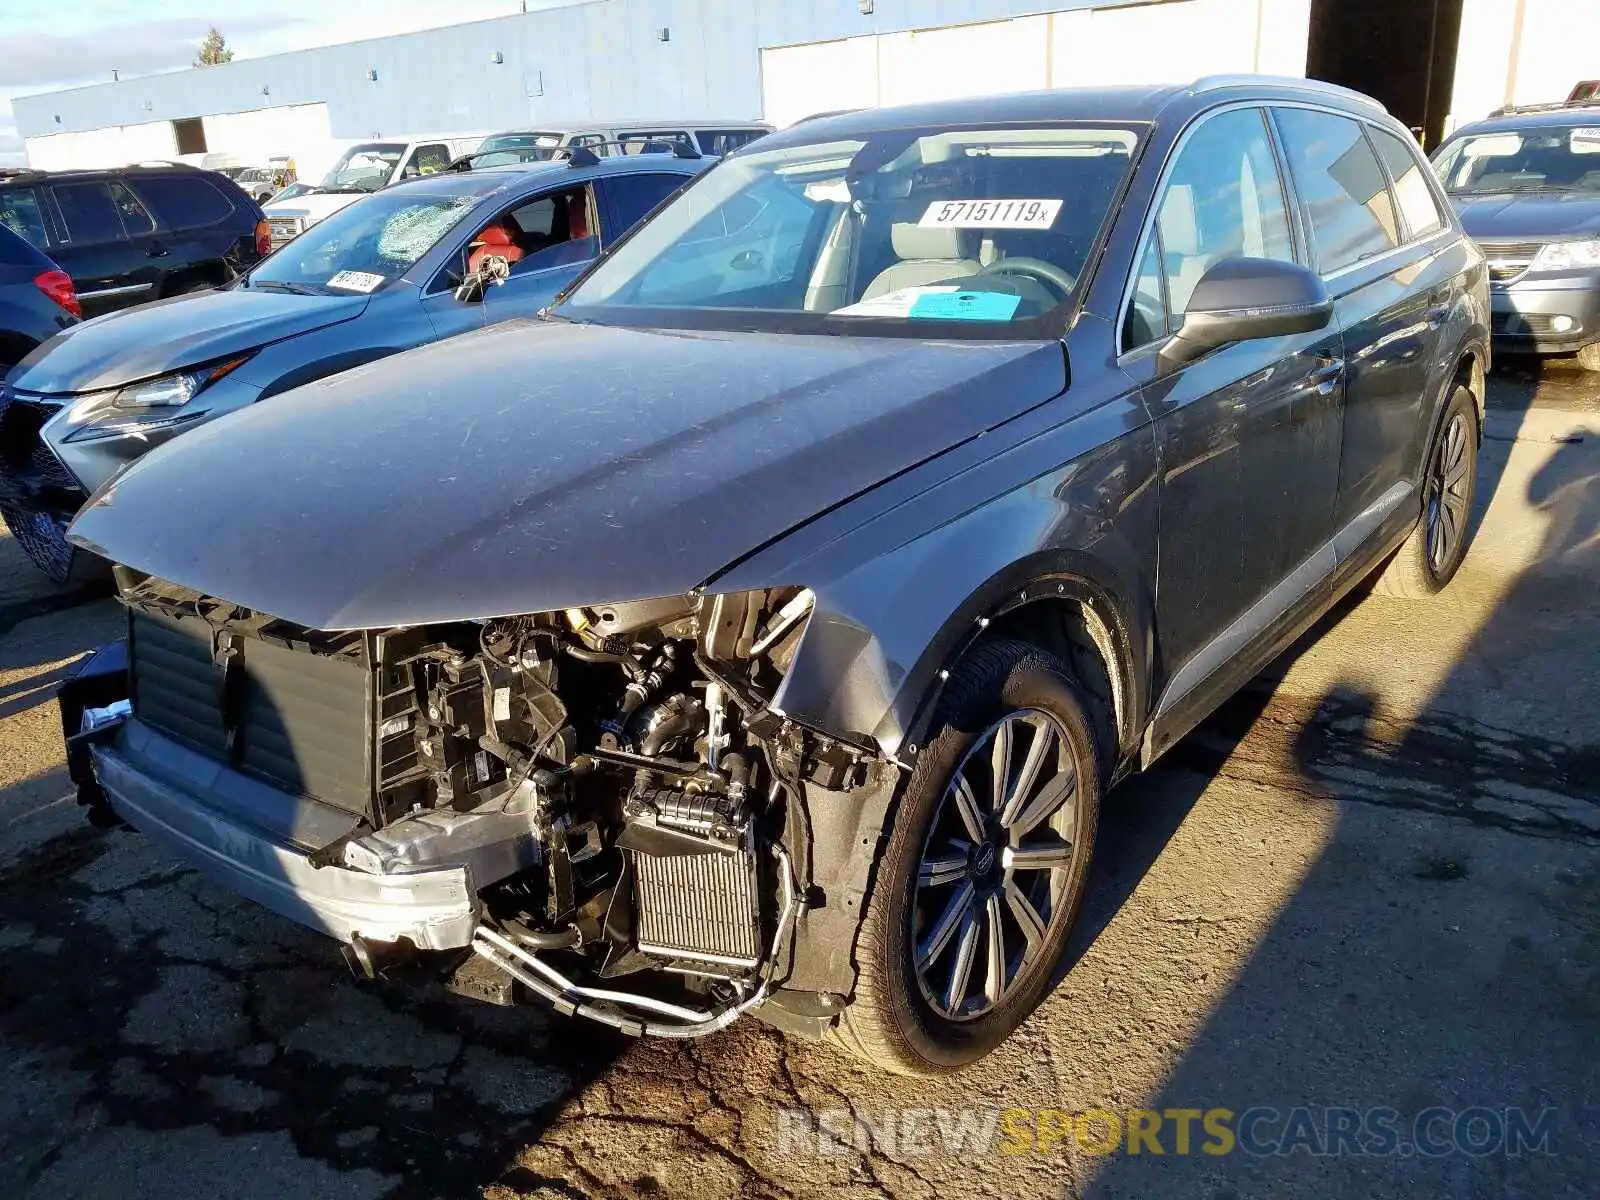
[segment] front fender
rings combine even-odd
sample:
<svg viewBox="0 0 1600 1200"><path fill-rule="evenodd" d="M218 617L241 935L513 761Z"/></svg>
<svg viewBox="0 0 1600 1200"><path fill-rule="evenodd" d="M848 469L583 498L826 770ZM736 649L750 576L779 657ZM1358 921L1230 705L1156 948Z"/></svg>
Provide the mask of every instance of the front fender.
<svg viewBox="0 0 1600 1200"><path fill-rule="evenodd" d="M804 584L816 594L816 606L774 705L800 723L903 760L912 755L937 693L939 674L979 630L979 622L1026 598L1058 595L1093 601L1125 651L1136 709L1141 712L1150 655L1152 582L1145 575L1156 555L1156 451L1154 431L1133 395L1066 418L1054 404L1022 421L1007 447L985 438L967 448L964 468L923 489L899 483L904 498L802 557L784 563L767 554L718 581L731 587L772 571L766 582Z"/></svg>

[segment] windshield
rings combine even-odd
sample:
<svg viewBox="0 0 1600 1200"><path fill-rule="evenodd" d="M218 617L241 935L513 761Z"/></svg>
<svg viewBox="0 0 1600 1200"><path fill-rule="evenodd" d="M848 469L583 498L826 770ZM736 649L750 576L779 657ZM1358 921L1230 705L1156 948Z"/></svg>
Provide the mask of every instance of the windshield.
<svg viewBox="0 0 1600 1200"><path fill-rule="evenodd" d="M248 286L326 293L373 292L403 275L472 209L472 197L424 196L409 192L402 194L387 193L361 200L318 222L267 259L248 275Z"/></svg>
<svg viewBox="0 0 1600 1200"><path fill-rule="evenodd" d="M563 134L554 132L517 132L494 135L487 138L478 146L477 154L485 154L495 151L513 151L521 153L508 154L502 159L476 165L492 165L549 159L562 142Z"/></svg>
<svg viewBox="0 0 1600 1200"><path fill-rule="evenodd" d="M353 147L344 154L321 181L320 190L328 192L374 192L386 184L405 151L405 143L365 144Z"/></svg>
<svg viewBox="0 0 1600 1200"><path fill-rule="evenodd" d="M571 319L706 328L928 334L934 322L941 337L1032 335L1021 327L1068 304L1127 173L1139 134L1125 127L899 130L850 139L746 151L709 171L598 264L556 313Z"/></svg>
<svg viewBox="0 0 1600 1200"><path fill-rule="evenodd" d="M1531 191L1600 193L1600 125L1542 127L1465 136L1447 144L1435 158L1435 169L1449 194L1456 195Z"/></svg>

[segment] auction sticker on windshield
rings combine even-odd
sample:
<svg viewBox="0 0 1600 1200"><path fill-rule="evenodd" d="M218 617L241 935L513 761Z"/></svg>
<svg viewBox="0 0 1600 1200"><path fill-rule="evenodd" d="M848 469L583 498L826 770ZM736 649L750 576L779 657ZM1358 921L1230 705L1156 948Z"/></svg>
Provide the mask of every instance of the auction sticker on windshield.
<svg viewBox="0 0 1600 1200"><path fill-rule="evenodd" d="M927 285L901 289L835 310L834 316L872 317L893 319L1007 321L1011 319L1020 303L1021 297L1014 294L965 289L950 285Z"/></svg>
<svg viewBox="0 0 1600 1200"><path fill-rule="evenodd" d="M386 281L386 276L374 273L350 270L341 270L328 279L326 286L366 293L372 292Z"/></svg>
<svg viewBox="0 0 1600 1200"><path fill-rule="evenodd" d="M993 200L938 201L930 204L917 225L924 228L1048 229L1052 226L1062 206L1060 199L1000 199Z"/></svg>

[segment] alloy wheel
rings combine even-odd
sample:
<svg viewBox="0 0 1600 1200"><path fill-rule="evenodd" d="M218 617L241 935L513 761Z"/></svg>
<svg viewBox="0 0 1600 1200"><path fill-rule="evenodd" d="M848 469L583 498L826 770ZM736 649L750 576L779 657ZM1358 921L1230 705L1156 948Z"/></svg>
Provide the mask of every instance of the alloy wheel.
<svg viewBox="0 0 1600 1200"><path fill-rule="evenodd" d="M1449 422L1440 439L1428 477L1426 497L1426 539L1428 566L1436 573L1443 571L1465 535L1469 513L1470 498L1467 488L1470 465L1469 452L1470 433L1466 416L1458 412Z"/></svg>
<svg viewBox="0 0 1600 1200"><path fill-rule="evenodd" d="M925 1001L944 1019L966 1021L986 1015L1003 1003L1038 956L1071 874L1076 855L1078 779L1071 748L1057 719L1036 709L1009 713L983 733L968 750L939 803L921 856L914 906L914 970Z"/></svg>

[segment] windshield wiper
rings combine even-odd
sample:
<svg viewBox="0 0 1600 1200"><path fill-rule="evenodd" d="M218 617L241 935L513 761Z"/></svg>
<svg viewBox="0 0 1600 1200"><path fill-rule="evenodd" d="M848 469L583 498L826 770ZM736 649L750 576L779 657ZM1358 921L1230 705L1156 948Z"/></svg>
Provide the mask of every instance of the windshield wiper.
<svg viewBox="0 0 1600 1200"><path fill-rule="evenodd" d="M324 290L318 286L293 282L276 280L258 280L251 278L249 282L252 289L277 290L298 295L316 296L325 294Z"/></svg>

